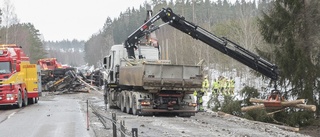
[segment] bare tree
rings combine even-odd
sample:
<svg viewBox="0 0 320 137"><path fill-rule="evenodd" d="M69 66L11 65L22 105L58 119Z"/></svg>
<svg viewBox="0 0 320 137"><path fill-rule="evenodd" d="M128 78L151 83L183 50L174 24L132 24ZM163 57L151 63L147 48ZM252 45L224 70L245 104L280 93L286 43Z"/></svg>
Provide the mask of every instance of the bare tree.
<svg viewBox="0 0 320 137"><path fill-rule="evenodd" d="M15 8L13 4L12 4L10 0L4 0L4 5L3 3L4 7L2 9L2 21L3 19L2 23L4 27L5 25L6 29L5 41L6 45L8 42L8 38L9 28L11 25L19 23L19 21L16 14L15 13Z"/></svg>

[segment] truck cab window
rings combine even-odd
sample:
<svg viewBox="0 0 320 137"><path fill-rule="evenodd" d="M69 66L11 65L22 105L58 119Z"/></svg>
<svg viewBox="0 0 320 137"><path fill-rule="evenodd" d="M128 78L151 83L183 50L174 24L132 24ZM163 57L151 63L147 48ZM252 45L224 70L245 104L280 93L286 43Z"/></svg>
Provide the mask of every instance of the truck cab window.
<svg viewBox="0 0 320 137"><path fill-rule="evenodd" d="M11 73L11 69L10 62L0 62L0 73L3 74Z"/></svg>
<svg viewBox="0 0 320 137"><path fill-rule="evenodd" d="M142 55L143 57L143 59L154 60L160 59L159 58L158 49L153 47L154 46L140 46ZM136 57L140 56L139 55L138 50L136 50L135 53Z"/></svg>

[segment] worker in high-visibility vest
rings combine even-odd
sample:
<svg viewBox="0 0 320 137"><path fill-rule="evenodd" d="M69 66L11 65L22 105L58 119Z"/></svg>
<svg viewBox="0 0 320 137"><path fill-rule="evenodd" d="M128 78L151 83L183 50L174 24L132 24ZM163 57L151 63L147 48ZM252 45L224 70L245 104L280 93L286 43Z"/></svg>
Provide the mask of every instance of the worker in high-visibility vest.
<svg viewBox="0 0 320 137"><path fill-rule="evenodd" d="M202 84L202 89L203 91L201 92L207 93L209 88L209 82L207 76L205 76L203 81Z"/></svg>
<svg viewBox="0 0 320 137"><path fill-rule="evenodd" d="M227 95L227 80L224 76L221 81L221 87L222 85L221 92L223 95Z"/></svg>
<svg viewBox="0 0 320 137"><path fill-rule="evenodd" d="M230 95L230 80L228 79L226 79L226 90L225 88L226 95Z"/></svg>
<svg viewBox="0 0 320 137"><path fill-rule="evenodd" d="M212 84L212 93L210 98L208 102L208 108L211 106L212 102L214 99L215 98L218 96L219 96L219 83L218 79L215 79Z"/></svg>
<svg viewBox="0 0 320 137"><path fill-rule="evenodd" d="M207 76L205 76L203 81L202 84L202 89L199 91L195 91L194 94L197 98L198 111L204 111L203 104L203 100L202 98L204 95L205 94L208 92L209 86L209 82Z"/></svg>
<svg viewBox="0 0 320 137"><path fill-rule="evenodd" d="M229 88L230 86L229 90L229 93L232 95L234 95L235 82L232 78L231 76L230 79L229 86L230 84Z"/></svg>
<svg viewBox="0 0 320 137"><path fill-rule="evenodd" d="M219 87L220 89L219 85L219 81L216 79L214 80L212 85L213 85L212 95L218 95L219 93Z"/></svg>
<svg viewBox="0 0 320 137"><path fill-rule="evenodd" d="M221 96L223 92L223 88L222 83L223 85L222 81L223 77L221 76L219 76L218 81L218 86L219 84L218 89L219 94L221 94Z"/></svg>

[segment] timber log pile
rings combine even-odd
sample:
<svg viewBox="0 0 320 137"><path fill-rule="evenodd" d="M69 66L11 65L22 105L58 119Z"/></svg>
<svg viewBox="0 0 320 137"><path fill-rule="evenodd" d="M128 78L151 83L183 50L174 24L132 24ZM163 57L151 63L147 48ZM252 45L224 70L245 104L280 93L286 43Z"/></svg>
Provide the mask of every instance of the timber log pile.
<svg viewBox="0 0 320 137"><path fill-rule="evenodd" d="M287 100L279 102L281 103L281 107L284 108L289 107L293 107L302 109L315 112L316 110L316 106L314 105L306 105L305 103L305 99L297 99L299 100L287 101ZM257 105L250 106L244 107L241 108L241 111L246 112L251 110L260 109L267 109L267 107L263 104L268 103L270 103L270 101L261 99L251 98L250 101L252 103L256 103Z"/></svg>

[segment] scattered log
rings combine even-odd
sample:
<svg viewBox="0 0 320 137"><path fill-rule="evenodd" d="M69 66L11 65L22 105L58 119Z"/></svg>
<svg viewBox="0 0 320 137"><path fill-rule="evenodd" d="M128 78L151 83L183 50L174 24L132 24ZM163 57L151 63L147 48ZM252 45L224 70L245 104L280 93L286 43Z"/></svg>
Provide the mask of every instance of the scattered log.
<svg viewBox="0 0 320 137"><path fill-rule="evenodd" d="M231 116L233 115L220 111L218 111L217 114L218 116L227 117Z"/></svg>
<svg viewBox="0 0 320 137"><path fill-rule="evenodd" d="M288 101L284 101L280 103L284 106L289 106L293 104L304 104L305 103L305 99L297 99L299 100ZM253 103L261 103L270 102L268 100L260 99L252 98L251 97L249 101Z"/></svg>
<svg viewBox="0 0 320 137"><path fill-rule="evenodd" d="M305 99L297 99L299 100L285 101L281 102L281 105L287 107L291 106L294 107L298 104L304 104L305 103Z"/></svg>
<svg viewBox="0 0 320 137"><path fill-rule="evenodd" d="M281 129L289 131L298 132L299 130L299 128L292 127L280 125L275 126Z"/></svg>
<svg viewBox="0 0 320 137"><path fill-rule="evenodd" d="M269 116L272 116L272 118L274 114L280 112L284 110L285 109L279 109L281 110L274 111L266 114Z"/></svg>
<svg viewBox="0 0 320 137"><path fill-rule="evenodd" d="M293 106L295 107L303 109L310 111L311 111L315 112L316 110L316 106L314 105L310 105L300 104L295 105L297 106Z"/></svg>
<svg viewBox="0 0 320 137"><path fill-rule="evenodd" d="M87 87L90 89L92 89L96 91L100 91L94 87L81 79L82 78L78 77L76 78Z"/></svg>
<svg viewBox="0 0 320 137"><path fill-rule="evenodd" d="M316 106L314 105L305 105L304 102L305 104L305 99L297 99L299 100L288 101L284 101L280 102L282 107L293 107L315 112L316 110ZM262 104L258 104L260 105L256 105L244 107L241 108L241 111L246 112L250 110L259 109L266 109L266 107ZM253 103L270 103L270 101L261 99L251 98L249 101Z"/></svg>
<svg viewBox="0 0 320 137"><path fill-rule="evenodd" d="M242 112L246 112L251 110L260 109L265 109L265 106L262 104L258 104L260 105L255 105L251 106L243 107L241 109Z"/></svg>

